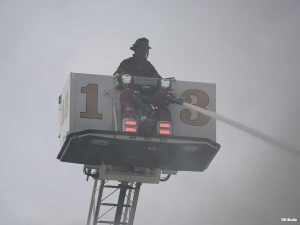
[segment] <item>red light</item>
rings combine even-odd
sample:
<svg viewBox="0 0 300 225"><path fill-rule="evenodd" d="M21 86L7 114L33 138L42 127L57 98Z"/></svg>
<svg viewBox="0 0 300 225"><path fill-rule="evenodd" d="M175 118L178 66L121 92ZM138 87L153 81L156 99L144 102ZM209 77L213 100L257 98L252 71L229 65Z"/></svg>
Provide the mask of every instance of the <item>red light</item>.
<svg viewBox="0 0 300 225"><path fill-rule="evenodd" d="M159 132L160 134L169 135L171 134L171 131L169 130L160 130Z"/></svg>
<svg viewBox="0 0 300 225"><path fill-rule="evenodd" d="M162 123L158 125L160 126L158 127L163 128L169 128L172 126L168 123Z"/></svg>
<svg viewBox="0 0 300 225"><path fill-rule="evenodd" d="M137 129L135 128L125 128L125 132L127 132L136 133L137 131Z"/></svg>
<svg viewBox="0 0 300 225"><path fill-rule="evenodd" d="M125 120L125 125L132 126L136 126L137 124L137 122L133 120L127 120L126 122Z"/></svg>

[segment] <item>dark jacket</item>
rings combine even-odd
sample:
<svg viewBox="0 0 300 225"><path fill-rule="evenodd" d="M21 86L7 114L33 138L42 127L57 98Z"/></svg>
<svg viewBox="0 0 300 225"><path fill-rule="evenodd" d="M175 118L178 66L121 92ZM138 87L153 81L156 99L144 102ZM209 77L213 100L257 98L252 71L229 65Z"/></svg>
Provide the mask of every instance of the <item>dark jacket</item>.
<svg viewBox="0 0 300 225"><path fill-rule="evenodd" d="M115 73L124 73L139 77L144 77L161 78L161 77L158 73L155 68L147 59L141 58L137 56L134 54L133 56L122 61L117 70Z"/></svg>

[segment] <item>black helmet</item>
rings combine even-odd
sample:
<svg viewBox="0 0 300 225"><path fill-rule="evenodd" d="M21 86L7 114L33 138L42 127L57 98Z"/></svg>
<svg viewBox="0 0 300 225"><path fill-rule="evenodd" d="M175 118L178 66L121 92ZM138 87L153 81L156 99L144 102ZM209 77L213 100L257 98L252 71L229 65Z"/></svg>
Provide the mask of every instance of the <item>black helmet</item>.
<svg viewBox="0 0 300 225"><path fill-rule="evenodd" d="M140 38L136 40L136 41L130 49L134 51L139 48L151 49L151 47L149 45L149 40L147 38L143 37L144 38Z"/></svg>

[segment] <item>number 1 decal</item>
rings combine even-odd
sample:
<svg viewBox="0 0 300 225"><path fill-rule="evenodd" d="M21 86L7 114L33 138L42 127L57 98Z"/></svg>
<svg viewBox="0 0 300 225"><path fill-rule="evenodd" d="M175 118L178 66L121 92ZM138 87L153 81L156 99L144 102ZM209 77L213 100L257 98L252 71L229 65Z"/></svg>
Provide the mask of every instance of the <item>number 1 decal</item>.
<svg viewBox="0 0 300 225"><path fill-rule="evenodd" d="M100 119L102 119L102 113L98 113L98 84L90 83L87 86L83 87L81 87L81 93L85 93L86 95L86 112L80 112L80 118Z"/></svg>
<svg viewBox="0 0 300 225"><path fill-rule="evenodd" d="M209 101L209 98L207 94L203 91L196 89L191 89L183 92L182 97L183 97L185 102L189 103L193 102L192 101L191 95L192 96L196 97L197 100L195 104L194 102L194 105L202 108L208 105ZM180 119L186 124L194 126L201 126L207 124L210 118L207 116L199 113L197 114L197 118L193 119L191 119L192 115L191 110L187 109L183 109L180 113Z"/></svg>

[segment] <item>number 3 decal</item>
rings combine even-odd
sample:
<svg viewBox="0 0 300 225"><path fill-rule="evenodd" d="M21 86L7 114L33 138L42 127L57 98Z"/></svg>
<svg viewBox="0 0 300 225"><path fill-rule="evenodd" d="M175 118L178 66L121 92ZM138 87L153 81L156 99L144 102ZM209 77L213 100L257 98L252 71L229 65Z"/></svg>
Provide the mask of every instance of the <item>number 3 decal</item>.
<svg viewBox="0 0 300 225"><path fill-rule="evenodd" d="M196 89L191 89L183 92L183 94L181 95L184 99L185 102L190 103L192 102L192 97L190 96L195 96L197 100L195 104L192 105L194 105L202 108L208 105L209 101L209 98L207 94L203 91ZM198 113L196 118L195 119L191 119L192 115L191 110L187 109L183 109L180 113L180 119L185 123L192 126L201 126L207 124L210 118L208 116Z"/></svg>
<svg viewBox="0 0 300 225"><path fill-rule="evenodd" d="M85 93L86 95L86 112L80 112L80 117L83 118L98 119L102 119L102 113L98 113L98 84L91 83L86 86L81 88L81 93Z"/></svg>

